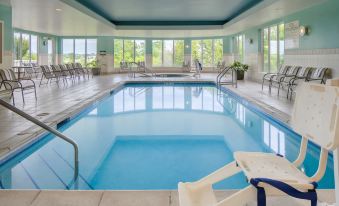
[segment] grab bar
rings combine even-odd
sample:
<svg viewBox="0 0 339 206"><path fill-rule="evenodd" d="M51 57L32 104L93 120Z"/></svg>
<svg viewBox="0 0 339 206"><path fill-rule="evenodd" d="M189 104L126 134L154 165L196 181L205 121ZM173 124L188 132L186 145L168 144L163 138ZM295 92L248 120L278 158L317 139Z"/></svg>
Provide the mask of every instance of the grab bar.
<svg viewBox="0 0 339 206"><path fill-rule="evenodd" d="M15 113L32 122L46 130L60 138L69 143L74 147L74 165L75 163L74 172L74 180L77 180L79 171L78 148L77 144L71 139L67 137L55 129L49 126L35 118L26 113L22 111L10 104L0 99L0 105L1 105Z"/></svg>

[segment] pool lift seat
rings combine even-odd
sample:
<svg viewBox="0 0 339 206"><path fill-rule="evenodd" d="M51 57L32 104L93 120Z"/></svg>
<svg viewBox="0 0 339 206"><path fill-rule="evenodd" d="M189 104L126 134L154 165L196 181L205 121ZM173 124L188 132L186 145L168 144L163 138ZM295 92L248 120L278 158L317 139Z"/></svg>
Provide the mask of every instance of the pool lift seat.
<svg viewBox="0 0 339 206"><path fill-rule="evenodd" d="M240 206L255 202L260 206L266 205L266 196L290 195L297 198L311 200L311 206L317 205L317 199L316 192L317 182L321 180L325 172L328 156L328 151L334 151L336 187L337 189L336 194L338 202L338 178L339 180L338 163L339 127L339 80L335 81L330 81L328 85L324 85L305 83L298 88L292 115L291 127L298 133L302 135L302 139L298 158L294 162L290 162L280 155L267 153L251 152L234 152L234 161L209 175L195 182L184 183L180 182L178 186L180 206ZM212 185L218 182L236 174L243 171L250 185L219 202L217 201L213 191ZM312 177L308 177L301 171L298 168L304 161L307 149L307 144L309 140L313 142L321 147L321 153L317 172Z"/></svg>

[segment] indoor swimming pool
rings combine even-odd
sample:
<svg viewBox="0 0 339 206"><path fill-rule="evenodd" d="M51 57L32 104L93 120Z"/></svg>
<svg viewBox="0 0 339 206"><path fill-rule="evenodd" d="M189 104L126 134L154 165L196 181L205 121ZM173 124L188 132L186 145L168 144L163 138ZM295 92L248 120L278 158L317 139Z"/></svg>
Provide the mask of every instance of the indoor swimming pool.
<svg viewBox="0 0 339 206"><path fill-rule="evenodd" d="M66 189L95 190L162 190L177 189L178 182L190 182L200 179L233 160L233 151L254 151L278 153L291 161L297 158L301 138L285 126L260 111L260 109L227 90L220 91L214 84L202 83L137 83L124 85L113 91L111 95L96 103L69 121L59 125L59 130L69 137L76 141L79 147L79 178L76 184L72 181L74 165L73 160L73 148L64 141L49 135L39 141L0 166L0 187L6 189ZM316 172L320 151L315 145L309 144L307 156L301 170L310 176ZM240 174L214 185L215 189L239 189L244 187L247 183L244 175ZM319 184L319 188L334 188L333 160L330 156L325 176Z"/></svg>

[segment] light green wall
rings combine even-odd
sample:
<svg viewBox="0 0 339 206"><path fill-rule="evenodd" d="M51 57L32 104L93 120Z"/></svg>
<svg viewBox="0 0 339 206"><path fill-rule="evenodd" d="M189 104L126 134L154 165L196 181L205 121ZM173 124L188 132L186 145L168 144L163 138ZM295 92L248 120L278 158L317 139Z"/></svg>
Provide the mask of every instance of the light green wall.
<svg viewBox="0 0 339 206"><path fill-rule="evenodd" d="M264 24L257 27L253 28L240 32L245 35L245 53L253 53L260 52L261 48L261 38L260 31L261 29L274 24L278 24L283 22L286 23L298 20L300 25L307 26L310 28L310 34L306 36L300 38L300 50L311 49L318 49L339 48L339 42L338 38L339 32L339 22L338 24L339 14L338 10L339 6L339 0L328 0L321 4L311 7L299 12L293 14ZM253 44L249 44L249 39L253 39Z"/></svg>
<svg viewBox="0 0 339 206"><path fill-rule="evenodd" d="M4 5L0 4L0 21L3 21L4 23L4 50L8 51L12 51L13 38L12 33L12 8L9 6Z"/></svg>

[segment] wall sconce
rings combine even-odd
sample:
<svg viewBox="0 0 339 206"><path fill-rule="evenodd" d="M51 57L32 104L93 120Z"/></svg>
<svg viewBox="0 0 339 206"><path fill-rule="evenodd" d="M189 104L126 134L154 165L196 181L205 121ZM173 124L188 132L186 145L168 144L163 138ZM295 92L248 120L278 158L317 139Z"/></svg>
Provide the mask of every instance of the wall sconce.
<svg viewBox="0 0 339 206"><path fill-rule="evenodd" d="M300 26L299 28L299 32L300 36L304 36L309 34L310 30L308 26Z"/></svg>
<svg viewBox="0 0 339 206"><path fill-rule="evenodd" d="M249 44L253 44L254 41L251 37L249 40Z"/></svg>
<svg viewBox="0 0 339 206"><path fill-rule="evenodd" d="M48 38L47 37L43 37L42 40L43 47L44 46L46 46L48 41Z"/></svg>
<svg viewBox="0 0 339 206"><path fill-rule="evenodd" d="M189 45L185 45L185 48L188 49L189 47Z"/></svg>

